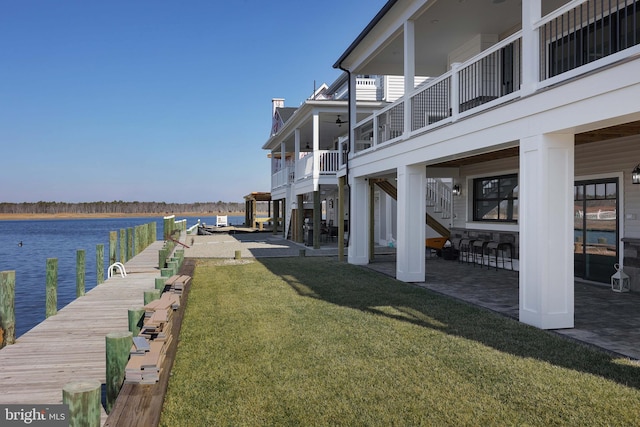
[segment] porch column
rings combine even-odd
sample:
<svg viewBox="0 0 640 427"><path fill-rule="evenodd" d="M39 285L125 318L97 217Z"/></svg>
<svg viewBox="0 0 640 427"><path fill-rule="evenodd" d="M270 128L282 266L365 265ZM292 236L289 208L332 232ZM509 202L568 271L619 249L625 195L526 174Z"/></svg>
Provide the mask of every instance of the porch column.
<svg viewBox="0 0 640 427"><path fill-rule="evenodd" d="M536 90L539 80L540 60L539 33L533 30L534 23L540 20L542 16L542 0L528 0L522 3L522 86L523 95L531 94Z"/></svg>
<svg viewBox="0 0 640 427"><path fill-rule="evenodd" d="M363 178L352 178L349 217L350 215L349 233L348 262L351 264L365 265L369 263L368 241L369 219L368 213L369 197L369 188L367 180Z"/></svg>
<svg viewBox="0 0 640 427"><path fill-rule="evenodd" d="M256 225L255 222L255 221L257 217L257 202L254 198L250 201L251 205L251 223L250 227L254 227Z"/></svg>
<svg viewBox="0 0 640 427"><path fill-rule="evenodd" d="M338 235L338 260L342 262L344 259L344 235L345 231L344 226L345 211L344 206L345 205L344 198L345 193L344 191L345 181L346 181L345 177L338 177L338 213L337 217Z"/></svg>
<svg viewBox="0 0 640 427"><path fill-rule="evenodd" d="M284 198L283 200L282 198L282 226L283 224L282 231L282 237L287 240L288 230L288 225L287 221L289 210L288 212L287 206L291 203L291 199ZM293 218L289 218L289 223L292 223ZM289 194L288 191L287 194ZM292 233L293 235L293 230Z"/></svg>
<svg viewBox="0 0 640 427"><path fill-rule="evenodd" d="M282 142L280 147L281 165L282 173L284 174L283 178L283 182L279 185L290 185L289 179L289 175L288 166L286 159L286 147L284 142Z"/></svg>
<svg viewBox="0 0 640 427"><path fill-rule="evenodd" d="M304 243L304 228L303 230L304 222L304 195L300 194L301 195L297 195L297 212L296 219L297 217L296 226L296 236L295 241L299 243Z"/></svg>
<svg viewBox="0 0 640 427"><path fill-rule="evenodd" d="M407 282L425 282L425 275L426 195L426 168L422 166L411 165L399 167L397 171L398 189L397 207L398 211L397 230L396 279Z"/></svg>
<svg viewBox="0 0 640 427"><path fill-rule="evenodd" d="M373 179L369 179L369 239L368 237L369 242L369 259L370 261L374 259L375 249L375 184Z"/></svg>
<svg viewBox="0 0 640 427"><path fill-rule="evenodd" d="M278 228L280 213L280 200L273 200L273 234L276 235L278 234Z"/></svg>
<svg viewBox="0 0 640 427"><path fill-rule="evenodd" d="M348 85L349 89L348 97L348 105L349 137L348 141L349 145L349 153L355 153L355 133L354 131L357 118L356 85L356 75L352 73L348 73L349 81ZM347 154L347 159L344 161L347 162L350 160L348 158L349 154Z"/></svg>
<svg viewBox="0 0 640 427"><path fill-rule="evenodd" d="M320 249L321 218L322 213L321 209L320 190L313 191L313 249Z"/></svg>
<svg viewBox="0 0 640 427"><path fill-rule="evenodd" d="M296 128L294 131L294 168L294 176L292 185L295 185L295 183L298 178L298 171L301 154L300 147L300 129Z"/></svg>
<svg viewBox="0 0 640 427"><path fill-rule="evenodd" d="M317 111L313 113L312 121L313 125L312 136L313 142L312 140L313 170L313 175L314 191L319 191L320 162L319 155L319 138L320 140L319 131L320 123L319 118L319 114Z"/></svg>
<svg viewBox="0 0 640 427"><path fill-rule="evenodd" d="M574 134L548 134L528 137L520 140L520 161L519 194L520 201L519 224L520 252L519 289L519 321L544 329L574 328L574 278L573 235L574 149Z"/></svg>
<svg viewBox="0 0 640 427"><path fill-rule="evenodd" d="M411 124L412 120L411 109L411 103L408 97L405 97L414 89L415 79L415 24L413 20L407 20L404 24L404 92L405 96L404 109L404 134L407 135L411 132Z"/></svg>

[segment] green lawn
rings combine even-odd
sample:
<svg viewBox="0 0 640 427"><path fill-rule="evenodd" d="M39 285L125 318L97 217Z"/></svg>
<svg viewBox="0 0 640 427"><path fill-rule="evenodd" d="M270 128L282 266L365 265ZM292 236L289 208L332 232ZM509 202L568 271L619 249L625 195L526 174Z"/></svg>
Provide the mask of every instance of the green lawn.
<svg viewBox="0 0 640 427"><path fill-rule="evenodd" d="M358 425L375 426L406 425L533 425L616 426L640 424L640 366L520 323L395 280L363 268L321 258L301 257L262 260L241 265L217 265L213 260L200 262L196 268L180 337L180 342L160 422L164 426Z"/></svg>

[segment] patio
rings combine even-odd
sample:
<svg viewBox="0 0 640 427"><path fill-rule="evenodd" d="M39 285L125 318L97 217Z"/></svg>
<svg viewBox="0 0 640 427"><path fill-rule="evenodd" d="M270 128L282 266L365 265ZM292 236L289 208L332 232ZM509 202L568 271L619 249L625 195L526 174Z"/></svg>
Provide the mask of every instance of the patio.
<svg viewBox="0 0 640 427"><path fill-rule="evenodd" d="M575 327L571 329L552 330L554 332L584 342L627 357L640 360L640 296L636 293L614 293L608 286L579 282L575 282ZM512 318L518 319L519 302L518 271L488 269L438 258L428 258L426 262L426 282L416 284L434 291L479 306L483 307ZM395 277L395 254L384 255L380 254L367 267L384 274Z"/></svg>

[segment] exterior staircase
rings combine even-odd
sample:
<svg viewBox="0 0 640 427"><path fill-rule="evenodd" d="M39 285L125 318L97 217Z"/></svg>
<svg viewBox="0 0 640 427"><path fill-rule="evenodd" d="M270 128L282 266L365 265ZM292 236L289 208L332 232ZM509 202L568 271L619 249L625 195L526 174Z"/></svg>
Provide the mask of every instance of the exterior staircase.
<svg viewBox="0 0 640 427"><path fill-rule="evenodd" d="M426 204L427 202L426 224L443 237L450 238L450 230L439 221L435 217L429 213L429 210L446 220L451 217L452 199L452 195L450 186L438 179L429 178L427 181L427 192ZM395 200L397 200L397 188L386 179L374 180L374 182L377 186Z"/></svg>

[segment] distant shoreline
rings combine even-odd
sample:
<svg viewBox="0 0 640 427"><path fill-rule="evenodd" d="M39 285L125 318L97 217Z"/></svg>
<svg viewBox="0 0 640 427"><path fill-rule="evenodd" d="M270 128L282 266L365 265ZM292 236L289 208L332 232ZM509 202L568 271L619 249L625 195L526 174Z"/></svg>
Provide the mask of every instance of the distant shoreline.
<svg viewBox="0 0 640 427"><path fill-rule="evenodd" d="M153 217L157 216L161 217L173 215L179 220L183 217L210 217L218 215L237 216L245 216L245 212L232 212L216 213L210 212L206 213L198 212L185 212L183 213L101 213L97 214L79 213L40 214L14 214L0 213L0 221L5 220L30 220L53 219L97 219L120 218Z"/></svg>

